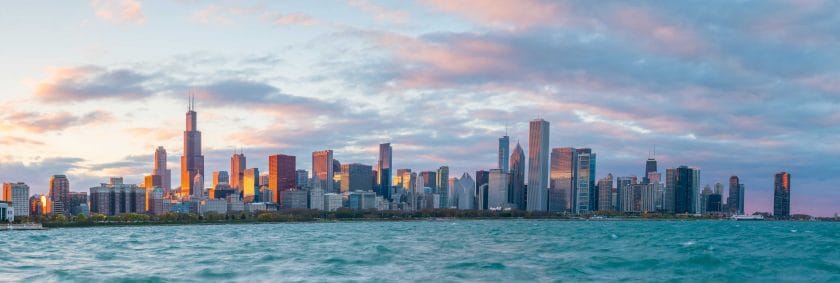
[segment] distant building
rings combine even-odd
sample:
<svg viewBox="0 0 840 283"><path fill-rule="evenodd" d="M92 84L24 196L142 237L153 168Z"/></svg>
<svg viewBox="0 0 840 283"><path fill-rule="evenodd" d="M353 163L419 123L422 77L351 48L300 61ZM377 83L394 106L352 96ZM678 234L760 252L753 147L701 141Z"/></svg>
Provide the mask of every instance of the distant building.
<svg viewBox="0 0 840 283"><path fill-rule="evenodd" d="M637 184L637 176L626 176L624 177L617 177L616 182L616 186L618 194L618 202L617 200L618 209L617 210L621 212L633 212L638 211L636 208L636 202L633 185Z"/></svg>
<svg viewBox="0 0 840 283"><path fill-rule="evenodd" d="M183 154L181 157L181 196L201 196L204 187L195 187L198 183L196 177L201 175L202 181L199 183L203 185L203 176L205 176L204 165L204 156L202 155L201 134L197 127L197 114L194 110L194 104L192 99L186 117L186 128L183 134L184 146Z"/></svg>
<svg viewBox="0 0 840 283"><path fill-rule="evenodd" d="M642 183L645 184L652 183L652 181L650 178L650 173L655 173L658 171L657 168L657 161L653 158L648 158L646 161L645 168L646 168Z"/></svg>
<svg viewBox="0 0 840 283"><path fill-rule="evenodd" d="M589 148L576 149L577 155L575 173L575 190L573 193L574 198L573 200L576 213L586 213L597 210L598 196L595 187L596 182L595 178L596 170L596 154Z"/></svg>
<svg viewBox="0 0 840 283"><path fill-rule="evenodd" d="M246 158L244 154L240 152L241 153L234 153L231 158L231 164L230 179L231 177L230 183L231 187L237 190L242 190L242 186L243 184L246 167Z"/></svg>
<svg viewBox="0 0 840 283"><path fill-rule="evenodd" d="M449 191L449 182L448 184L449 176L449 167L445 166L438 167L436 174L436 188L435 193L440 196L440 204L441 208L447 208L451 207L451 202L449 199L450 194Z"/></svg>
<svg viewBox="0 0 840 283"><path fill-rule="evenodd" d="M280 209L308 209L308 198L309 196L308 191L300 190L285 190L281 192L281 197L282 203L280 203Z"/></svg>
<svg viewBox="0 0 840 283"><path fill-rule="evenodd" d="M530 122L529 137L528 168L527 201L527 211L546 211L548 200L548 178L549 172L548 168L549 138L549 122L542 119L535 119Z"/></svg>
<svg viewBox="0 0 840 283"><path fill-rule="evenodd" d="M505 209L510 208L510 204L508 203L509 173L507 173L501 169L491 169L489 175L487 198L487 209Z"/></svg>
<svg viewBox="0 0 840 283"><path fill-rule="evenodd" d="M342 195L333 193L327 193L329 194L324 194L323 198L324 202L323 210L328 211L334 211L342 207L343 205L343 200Z"/></svg>
<svg viewBox="0 0 840 283"><path fill-rule="evenodd" d="M378 183L378 189L377 193L388 200L392 200L391 192L392 190L392 154L393 149L390 143L384 143L379 145L379 158L376 170L379 174Z"/></svg>
<svg viewBox="0 0 840 283"><path fill-rule="evenodd" d="M572 196L575 186L575 180L577 164L577 150L568 146L563 148L556 148L552 149L550 157L550 178L548 196L548 210L556 212L570 211L573 207Z"/></svg>
<svg viewBox="0 0 840 283"><path fill-rule="evenodd" d="M332 150L323 150L321 151L316 151L312 153L312 178L314 182L318 182L325 193L338 192L333 188L334 170L333 164L334 162Z"/></svg>
<svg viewBox="0 0 840 283"><path fill-rule="evenodd" d="M745 189L744 184L740 183L739 177L732 175L729 180L729 195L727 201L728 212L731 214L744 215L744 199Z"/></svg>
<svg viewBox="0 0 840 283"><path fill-rule="evenodd" d="M612 205L612 199L613 177L611 173L605 177L599 180L597 186L599 193L599 200L598 211L613 211L614 209Z"/></svg>
<svg viewBox="0 0 840 283"><path fill-rule="evenodd" d="M349 164L343 164L341 167L341 177L340 192L344 193L352 191L370 191L373 187L372 180L373 168L369 165L354 163Z"/></svg>
<svg viewBox="0 0 840 283"><path fill-rule="evenodd" d="M69 181L66 175L54 175L50 178L49 185L49 194L50 202L53 206L53 209L51 211L52 214L69 214L66 208L68 207Z"/></svg>
<svg viewBox="0 0 840 283"><path fill-rule="evenodd" d="M0 201L0 222L10 222L8 223L14 222L15 210L11 202L4 201Z"/></svg>
<svg viewBox="0 0 840 283"><path fill-rule="evenodd" d="M213 172L212 181L212 187L215 188L220 184L229 184L230 182L230 177L227 171L215 171Z"/></svg>
<svg viewBox="0 0 840 283"><path fill-rule="evenodd" d="M30 216L30 196L29 198L30 188L25 183L20 182L16 183L3 183L3 201L11 202L14 212L17 217L26 217Z"/></svg>
<svg viewBox="0 0 840 283"><path fill-rule="evenodd" d="M259 178L260 174L258 168L249 168L244 171L243 180L241 188L243 199L246 203L253 202L255 198L258 198L257 194L259 190Z"/></svg>
<svg viewBox="0 0 840 283"><path fill-rule="evenodd" d="M90 201L91 205L90 210L93 213L97 213L107 215L117 215L125 213L145 213L146 202L145 189L132 184L124 184L122 178L111 178L108 184L103 183L98 187L94 187L90 188Z"/></svg>
<svg viewBox="0 0 840 283"><path fill-rule="evenodd" d="M296 184L299 189L308 187L309 186L308 182L309 178L308 171L303 169L298 169L295 171L296 177Z"/></svg>
<svg viewBox="0 0 840 283"><path fill-rule="evenodd" d="M518 142L510 158L510 178L509 201L512 205L513 208L520 210L526 210L527 206L526 205L525 182L525 172L526 168L524 151Z"/></svg>
<svg viewBox="0 0 840 283"><path fill-rule="evenodd" d="M88 200L88 192L69 192L68 195L67 205L66 209L68 210L70 214L75 215L83 214L83 210L82 206L86 206L84 207L87 208Z"/></svg>
<svg viewBox="0 0 840 283"><path fill-rule="evenodd" d="M165 193L169 193L172 189L171 182L171 169L167 169L167 153L164 147L160 146L155 150L154 161L154 168L152 172L151 176L157 176L160 183L157 187L162 187ZM147 185L146 188L150 188Z"/></svg>
<svg viewBox="0 0 840 283"><path fill-rule="evenodd" d="M269 160L268 164L269 170L268 186L274 194L274 198L269 201L281 204L283 194L279 192L297 189L296 172L296 156L278 154L269 156Z"/></svg>
<svg viewBox="0 0 840 283"><path fill-rule="evenodd" d="M226 200L222 199L203 199L198 202L198 208L197 210L198 214L204 215L212 213L217 214L227 214L228 204Z"/></svg>
<svg viewBox="0 0 840 283"><path fill-rule="evenodd" d="M432 171L424 171L420 172L419 177L423 179L423 183L428 187L432 188L434 192L435 190L436 192L436 185L437 179L436 172Z"/></svg>
<svg viewBox="0 0 840 283"><path fill-rule="evenodd" d="M698 191L700 173L699 169L684 166L665 170L667 178L666 183L667 189L666 193L673 197L673 213L681 214L688 213L700 213L699 189ZM672 199L669 196L669 201Z"/></svg>
<svg viewBox="0 0 840 283"><path fill-rule="evenodd" d="M710 194L707 198L705 211L708 213L718 213L722 212L722 196L721 194L713 193L714 194Z"/></svg>
<svg viewBox="0 0 840 283"><path fill-rule="evenodd" d="M489 171L480 170L476 172L475 186L476 194L476 209L481 210L487 210L488 208L489 176Z"/></svg>
<svg viewBox="0 0 840 283"><path fill-rule="evenodd" d="M325 195L323 191L319 188L310 188L308 191L308 208L316 210L324 210L326 205L325 200Z"/></svg>
<svg viewBox="0 0 840 283"><path fill-rule="evenodd" d="M160 216L170 211L170 206L171 202L167 199L164 199L164 190L161 188L153 188L148 201L149 203L149 213L156 216Z"/></svg>
<svg viewBox="0 0 840 283"><path fill-rule="evenodd" d="M786 219L790 217L790 174L786 172L780 172L775 174L774 183L774 217L778 219Z"/></svg>
<svg viewBox="0 0 840 283"><path fill-rule="evenodd" d="M476 183L472 177L467 173L463 173L462 177L458 179L456 191L458 192L458 209L465 210L469 210L476 209Z"/></svg>
<svg viewBox="0 0 840 283"><path fill-rule="evenodd" d="M499 138L498 159L498 169L501 169L503 173L509 173L509 147L510 141L509 136L506 135Z"/></svg>
<svg viewBox="0 0 840 283"><path fill-rule="evenodd" d="M350 193L348 199L348 207L351 209L360 210L377 209L376 194L373 192L355 191Z"/></svg>

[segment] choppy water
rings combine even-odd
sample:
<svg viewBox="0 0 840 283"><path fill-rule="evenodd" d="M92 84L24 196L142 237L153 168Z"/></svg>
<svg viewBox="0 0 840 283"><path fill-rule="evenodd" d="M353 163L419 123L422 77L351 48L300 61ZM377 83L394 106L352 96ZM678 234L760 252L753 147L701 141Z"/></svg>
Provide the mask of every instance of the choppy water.
<svg viewBox="0 0 840 283"><path fill-rule="evenodd" d="M840 223L696 221L591 221L464 220L451 221L220 225L216 226L167 226L55 229L44 231L21 231L0 233L0 281L249 281L500 281L511 282L534 281L683 281L772 282L785 281L840 282Z"/></svg>

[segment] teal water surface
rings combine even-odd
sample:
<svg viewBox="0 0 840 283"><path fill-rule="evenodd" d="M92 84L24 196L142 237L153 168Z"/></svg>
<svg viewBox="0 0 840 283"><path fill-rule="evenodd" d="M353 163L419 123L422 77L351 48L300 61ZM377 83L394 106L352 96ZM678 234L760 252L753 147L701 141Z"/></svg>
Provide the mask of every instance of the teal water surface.
<svg viewBox="0 0 840 283"><path fill-rule="evenodd" d="M808 282L840 282L840 223L810 222L658 221L555 221L523 220L447 220L441 221L215 225L77 228L6 232L0 233L0 281L90 281L174 282L241 281L357 281L402 282L501 281L505 282L550 281L628 281L774 282L785 281Z"/></svg>

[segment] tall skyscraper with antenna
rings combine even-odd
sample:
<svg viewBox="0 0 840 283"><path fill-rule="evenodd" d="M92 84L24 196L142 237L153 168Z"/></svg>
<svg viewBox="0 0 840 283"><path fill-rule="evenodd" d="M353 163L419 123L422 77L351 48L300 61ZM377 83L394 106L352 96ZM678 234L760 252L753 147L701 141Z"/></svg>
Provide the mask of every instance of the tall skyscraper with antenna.
<svg viewBox="0 0 840 283"><path fill-rule="evenodd" d="M196 175L204 177L204 159L201 148L201 133L197 128L197 114L194 110L195 103L193 94L189 100L189 107L186 116L186 128L184 132L184 150L181 159L181 196L196 195L196 189L199 193L204 188L194 188L194 184L204 182L195 182Z"/></svg>
<svg viewBox="0 0 840 283"><path fill-rule="evenodd" d="M243 151L241 149L239 153L234 152L231 158L231 164L230 179L231 177L230 183L231 187L237 190L241 190L243 186L243 181L247 163L246 158Z"/></svg>

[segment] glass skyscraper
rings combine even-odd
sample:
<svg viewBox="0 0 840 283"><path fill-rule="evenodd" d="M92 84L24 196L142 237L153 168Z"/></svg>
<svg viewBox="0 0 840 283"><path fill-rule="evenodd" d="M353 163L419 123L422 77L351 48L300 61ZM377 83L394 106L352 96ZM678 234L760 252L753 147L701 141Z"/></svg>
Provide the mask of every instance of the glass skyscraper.
<svg viewBox="0 0 840 283"><path fill-rule="evenodd" d="M774 216L778 219L786 219L790 217L790 174L786 172L780 172L775 174L774 183Z"/></svg>
<svg viewBox="0 0 840 283"><path fill-rule="evenodd" d="M555 212L568 211L573 207L572 202L572 192L574 191L577 159L577 150L569 147L557 148L552 149L550 157L550 174L548 210Z"/></svg>
<svg viewBox="0 0 840 283"><path fill-rule="evenodd" d="M524 152L518 142L510 158L510 164L509 201L515 209L524 210L526 209L525 174L525 157Z"/></svg>
<svg viewBox="0 0 840 283"><path fill-rule="evenodd" d="M505 135L499 139L498 160L498 169L502 169L503 173L508 173L509 169L509 136Z"/></svg>
<svg viewBox="0 0 840 283"><path fill-rule="evenodd" d="M379 187L378 194L384 198L388 200L392 200L391 191L391 184L392 180L391 176L392 170L392 148L390 143L384 143L379 145L379 160L377 166L377 171L379 175L378 183Z"/></svg>
<svg viewBox="0 0 840 283"><path fill-rule="evenodd" d="M542 119L535 119L530 122L529 133L528 172L527 211L547 211L548 197L548 181L549 133L549 122Z"/></svg>

